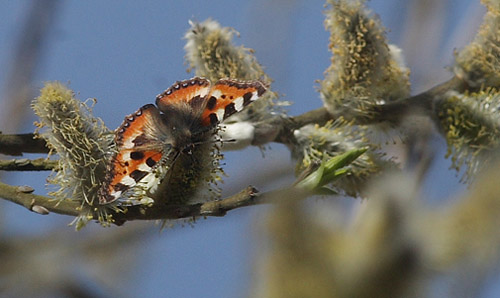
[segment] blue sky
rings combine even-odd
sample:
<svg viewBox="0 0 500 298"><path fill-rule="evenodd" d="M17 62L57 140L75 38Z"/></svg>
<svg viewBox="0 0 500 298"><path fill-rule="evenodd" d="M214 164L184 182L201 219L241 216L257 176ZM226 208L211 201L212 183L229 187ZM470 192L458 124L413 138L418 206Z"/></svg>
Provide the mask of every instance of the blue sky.
<svg viewBox="0 0 500 298"><path fill-rule="evenodd" d="M229 0L207 1L65 1L61 3L34 79L35 88L41 87L45 81L57 80L68 83L80 99L97 98L94 114L102 118L112 130L119 125L125 116L146 103L153 103L155 96L176 81L191 77L184 62L183 36L187 29L189 20L200 21L211 18L236 29L241 35L234 41L256 50L256 55L274 81L272 88L294 103L288 110L294 115L322 106L315 88L329 63L330 55L327 49L328 35L323 26L324 1L311 0L241 1ZM200 297L207 293L212 297L234 297L246 293L251 284L253 259L259 246L254 227L267 207L253 207L234 211L222 218L201 219L194 227L176 228L153 234L137 251L140 261L131 281L124 281L123 287L132 297L144 293L151 297ZM398 45L411 54L408 59L412 74L413 89L418 91L448 77L447 67L452 61L452 51L471 39L482 11L477 1L442 1L446 6L438 23L443 27L432 27L423 33L438 38L430 39L432 56L422 56L427 44L409 41L411 17L408 13L412 1L394 0L371 0L368 4L380 17L387 28L389 41ZM293 167L288 151L282 146L272 145L263 158L258 147L226 154L226 171L229 176L223 186L225 194L232 194L250 183L264 190L292 181L289 177L270 183L259 180L259 174L273 168L292 171ZM72 219L55 215L41 217L9 203L1 202L3 235L31 235L50 234L56 227L65 226ZM30 1L3 1L0 5L0 69L8 70ZM459 187L454 172L447 171L449 160L436 161L429 185L423 192L431 198L439 198L453 194ZM1 178L9 183L33 185L39 194L44 192L45 173L7 174ZM35 118L31 116L19 130L4 133L31 132ZM7 71L0 72L0 94L4 94ZM98 227L88 227L94 233L113 233L114 229L104 230ZM442 139L437 141L440 156L444 155ZM464 15L474 16L470 22ZM465 34L457 34L457 28L461 29ZM1 98L0 105L4 104L5 98ZM430 24L417 24L424 27Z"/></svg>

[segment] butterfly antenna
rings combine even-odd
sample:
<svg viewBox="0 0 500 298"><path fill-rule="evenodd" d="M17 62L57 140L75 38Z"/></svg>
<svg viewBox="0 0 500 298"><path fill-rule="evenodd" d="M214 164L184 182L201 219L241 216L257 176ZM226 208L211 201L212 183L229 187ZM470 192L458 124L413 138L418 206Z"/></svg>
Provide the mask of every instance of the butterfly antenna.
<svg viewBox="0 0 500 298"><path fill-rule="evenodd" d="M174 155L173 158L167 158L166 161L165 165L168 166L170 172L171 167L173 167L173 166L180 155L181 151L180 150L176 150Z"/></svg>
<svg viewBox="0 0 500 298"><path fill-rule="evenodd" d="M171 164L173 165L180 155L181 153L181 151L177 151L173 159Z"/></svg>

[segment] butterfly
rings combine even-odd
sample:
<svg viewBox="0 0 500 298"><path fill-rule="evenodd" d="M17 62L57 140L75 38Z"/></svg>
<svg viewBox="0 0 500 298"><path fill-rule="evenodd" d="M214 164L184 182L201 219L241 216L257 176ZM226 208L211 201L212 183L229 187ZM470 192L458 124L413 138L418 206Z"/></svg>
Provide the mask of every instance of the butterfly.
<svg viewBox="0 0 500 298"><path fill-rule="evenodd" d="M160 190L163 192L181 192L188 187L186 180L201 179L196 174L201 168L205 159L210 159L210 151L203 148L216 133L218 124L233 114L241 111L248 105L261 97L268 89L262 81L243 81L232 79L220 79L213 86L208 79L196 77L191 79L177 82L156 97L156 105L148 104L143 106L133 114L126 116L122 124L115 132L115 142L117 149L111 158L107 168L105 178L98 192L99 204L108 204L128 195L139 186L148 191L159 185L159 180L168 180L167 187Z"/></svg>

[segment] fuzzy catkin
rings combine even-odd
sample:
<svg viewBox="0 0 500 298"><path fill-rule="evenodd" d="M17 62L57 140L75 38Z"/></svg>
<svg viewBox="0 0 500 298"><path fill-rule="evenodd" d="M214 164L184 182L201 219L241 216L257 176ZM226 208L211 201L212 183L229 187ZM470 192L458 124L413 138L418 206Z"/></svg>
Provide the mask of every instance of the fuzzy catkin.
<svg viewBox="0 0 500 298"><path fill-rule="evenodd" d="M368 131L362 127L354 125L339 119L334 122L329 122L323 126L309 124L293 132L297 142L293 152L294 156L298 161L296 169L299 172L314 164L321 163L322 160L328 159L351 150L368 146L372 149L359 157L352 163L347 166L349 174L341 177L334 182L333 186L345 194L354 197L362 195L362 187L368 180L379 174L385 168L394 166L390 160L384 160L382 154L374 151L374 146L370 146L365 135Z"/></svg>
<svg viewBox="0 0 500 298"><path fill-rule="evenodd" d="M254 55L252 50L243 46L237 46L233 44L233 36L238 33L233 29L228 27L223 27L216 21L209 19L199 23L190 22L191 26L185 35L186 43L184 47L186 53L185 59L191 70L192 68L196 75L207 78L213 82L223 78L230 78L244 80L260 80L266 84L270 84L271 78L266 74ZM234 115L227 119L226 123L245 121L247 120L254 122L270 117L276 106L285 105L285 103L276 101L276 94L268 90L264 96L243 111Z"/></svg>
<svg viewBox="0 0 500 298"><path fill-rule="evenodd" d="M90 109L87 105L74 98L74 93L60 82L49 82L41 90L40 96L33 101L32 107L39 119L38 127L40 136L45 139L49 147L59 155L59 170L49 180L50 184L56 185L57 189L50 194L60 200L71 199L82 203L82 219L89 215L84 213L89 212L92 206L97 208L98 196L97 192L104 178L106 167L106 162L113 149L113 134L100 119L92 116ZM105 211L102 220L107 221Z"/></svg>
<svg viewBox="0 0 500 298"><path fill-rule="evenodd" d="M394 46L388 47L385 35L385 30L381 24L364 6L364 1L330 0L326 2L332 6L326 13L325 26L331 32L329 49L333 54L330 67L326 70L325 78L320 84L320 93L325 106L330 113L355 116L358 120L362 118L373 119L376 115L371 108L375 105L385 103L407 97L409 93L409 71L402 63L400 50Z"/></svg>
<svg viewBox="0 0 500 298"><path fill-rule="evenodd" d="M468 45L456 55L456 60L454 70L456 75L460 78L466 80L468 84L474 87L500 87L500 6L497 1L488 1L484 0L483 3L487 6L488 11L484 17L483 22L473 42Z"/></svg>
<svg viewBox="0 0 500 298"><path fill-rule="evenodd" d="M452 167L458 171L464 166L466 167L462 180L467 182L472 181L477 171L483 168L487 161L491 159L491 154L500 146L500 120L498 116L498 109L500 106L500 95L496 89L489 89L476 93L461 94L454 92L449 92L446 97L439 102L436 106L439 112L438 117L440 128L443 132L448 146L447 152L447 156L451 157Z"/></svg>

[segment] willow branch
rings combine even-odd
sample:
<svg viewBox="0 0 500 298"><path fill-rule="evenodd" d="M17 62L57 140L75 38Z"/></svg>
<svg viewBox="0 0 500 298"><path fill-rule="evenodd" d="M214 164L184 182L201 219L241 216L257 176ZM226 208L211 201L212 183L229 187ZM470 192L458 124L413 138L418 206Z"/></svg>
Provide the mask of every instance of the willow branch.
<svg viewBox="0 0 500 298"><path fill-rule="evenodd" d="M50 160L43 158L33 160L25 159L1 160L0 161L0 170L9 171L48 171L56 169L57 171L58 161L54 160Z"/></svg>
<svg viewBox="0 0 500 298"><path fill-rule="evenodd" d="M35 134L31 133L26 134L8 135L0 133L0 153L3 154L15 156L19 156L23 153L49 153L45 140L39 138L35 138Z"/></svg>
<svg viewBox="0 0 500 298"><path fill-rule="evenodd" d="M449 80L419 94L390 103L378 105L372 108L374 117L368 118L361 118L355 113L343 110L331 115L324 107L310 111L298 116L292 117L275 117L256 124L256 132L253 145L261 145L270 142L282 143L288 145L293 145L295 139L293 136L293 131L307 124L317 124L322 125L330 120L334 120L340 117L348 120L352 120L357 124L367 125L380 123L384 122L398 125L404 117L410 114L414 115L417 114L432 117L436 116L435 105L450 91L456 91L463 94L466 90L475 91L461 79L454 77Z"/></svg>
<svg viewBox="0 0 500 298"><path fill-rule="evenodd" d="M146 207L138 205L128 207L125 213L115 213L113 216L117 225L120 225L126 221L135 220L177 219L186 218L190 218L202 216L213 216L217 217L224 216L228 211L252 205L264 203L263 196L253 187L249 186L236 194L220 200L203 203L187 205L154 205L151 207Z"/></svg>
<svg viewBox="0 0 500 298"><path fill-rule="evenodd" d="M218 217L223 216L229 211L236 209L258 204L270 203L282 196L286 190L281 190L264 193L260 193L253 187L249 186L236 194L220 200L203 203L187 205L154 205L150 207L140 206L128 206L125 212L119 212L109 211L113 216L116 225L120 225L127 221L140 220L175 219L212 216ZM46 214L49 212L65 215L76 216L80 215L81 203L70 200L59 201L52 198L31 193L32 189L28 187L21 187L11 186L0 182L0 197L22 206L31 211ZM94 214L94 219L98 220L98 215ZM38 210L47 210L43 213Z"/></svg>
<svg viewBox="0 0 500 298"><path fill-rule="evenodd" d="M410 114L419 114L434 117L436 114L435 107L438 102L444 98L449 91L455 91L459 93L462 93L466 91L477 91L477 88L472 88L463 80L457 77L453 77L447 81L435 86L428 90L417 95L404 99L375 107L373 112L377 113L377 117L371 121L365 124L381 123L380 122L398 123L406 116Z"/></svg>
<svg viewBox="0 0 500 298"><path fill-rule="evenodd" d="M41 64L45 48L49 40L49 35L54 26L61 5L64 1L56 0L31 1L28 14L20 24L20 34L12 53L10 70L2 69L3 73L7 72L7 79L5 83L5 100L2 107L3 117L0 121L2 129L11 130L15 129L21 125L25 120L30 110L30 103L33 98L33 78L39 65Z"/></svg>
<svg viewBox="0 0 500 298"><path fill-rule="evenodd" d="M42 207L48 211L60 214L75 216L79 215L78 210L82 204L75 201L68 200L64 201L58 201L52 198L31 193L34 190L28 187L20 186L18 187L5 184L0 181L0 197L1 197L19 205L26 207L28 210L37 212L37 206Z"/></svg>
<svg viewBox="0 0 500 298"><path fill-rule="evenodd" d="M359 124L372 124L386 122L397 124L409 113L413 114L418 113L424 115L431 116L435 114L434 107L437 101L444 97L447 92L453 90L461 93L466 90L473 91L464 81L456 77L451 78L451 79L417 95L386 104L375 106L373 110L375 117L367 119L357 119L355 114L351 115L345 111L340 111L336 114L331 114L324 108L313 110L297 116L289 116L281 115L275 116L255 124L255 135L252 144L258 146L271 142L275 142L290 145L294 145L293 131L308 124L315 124L324 125L327 121L336 119L341 116L349 120L354 120ZM34 134L7 135L0 134L0 153L12 155L20 155L24 152L29 153L46 153L49 151L43 139L33 139Z"/></svg>

